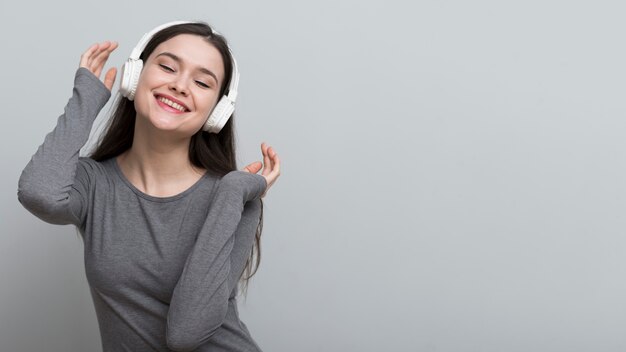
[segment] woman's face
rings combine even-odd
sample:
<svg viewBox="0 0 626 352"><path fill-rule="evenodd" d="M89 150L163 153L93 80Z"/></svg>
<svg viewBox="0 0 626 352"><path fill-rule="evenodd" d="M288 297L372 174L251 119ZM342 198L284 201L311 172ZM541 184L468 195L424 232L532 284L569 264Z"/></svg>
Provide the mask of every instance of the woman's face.
<svg viewBox="0 0 626 352"><path fill-rule="evenodd" d="M220 53L215 47L200 36L189 34L181 34L159 44L147 59L139 79L134 102L138 119L146 119L155 127L160 130L171 131L183 137L190 137L202 127L219 98L218 94L224 78L224 64Z"/></svg>

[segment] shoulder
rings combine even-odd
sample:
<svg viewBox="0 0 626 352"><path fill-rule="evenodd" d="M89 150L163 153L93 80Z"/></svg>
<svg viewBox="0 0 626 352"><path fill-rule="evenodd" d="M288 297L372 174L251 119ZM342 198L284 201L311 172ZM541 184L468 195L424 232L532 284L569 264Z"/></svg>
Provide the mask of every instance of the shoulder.
<svg viewBox="0 0 626 352"><path fill-rule="evenodd" d="M108 164L110 160L106 160L101 162L93 159L89 157L79 157L79 161L78 163L79 167L92 173L99 172L104 172L108 167L107 163Z"/></svg>
<svg viewBox="0 0 626 352"><path fill-rule="evenodd" d="M79 157L76 174L78 178L88 179L92 180L101 178L105 177L108 178L111 173L114 172L112 163L110 162L114 159L108 159L101 162L95 160L88 157Z"/></svg>

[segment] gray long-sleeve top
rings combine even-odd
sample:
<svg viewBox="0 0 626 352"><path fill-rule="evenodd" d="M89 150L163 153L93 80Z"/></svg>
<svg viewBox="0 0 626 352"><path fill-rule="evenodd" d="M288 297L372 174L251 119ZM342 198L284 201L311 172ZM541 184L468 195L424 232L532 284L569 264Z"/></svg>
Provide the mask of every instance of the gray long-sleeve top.
<svg viewBox="0 0 626 352"><path fill-rule="evenodd" d="M114 158L99 162L79 156L79 150L86 143L94 119L112 95L102 82L87 69L79 68L76 73L73 94L53 131L49 133L22 173L18 185L18 198L25 208L44 221L54 224L75 224L79 230L84 242L85 269L98 320L104 351L260 351L244 323L239 320L237 308L237 285L252 247L261 209L260 197L267 185L263 176L235 170L221 178L206 174L190 188L179 194L168 197L154 197L141 192L126 179Z"/></svg>

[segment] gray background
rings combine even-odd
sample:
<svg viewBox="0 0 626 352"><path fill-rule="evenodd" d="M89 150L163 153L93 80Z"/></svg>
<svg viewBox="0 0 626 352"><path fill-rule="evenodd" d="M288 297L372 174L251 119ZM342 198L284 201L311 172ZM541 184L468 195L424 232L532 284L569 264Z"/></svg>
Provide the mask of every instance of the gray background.
<svg viewBox="0 0 626 352"><path fill-rule="evenodd" d="M228 37L241 67L242 77L237 119L241 165L259 159L261 140L273 144L283 160L281 177L266 199L262 265L252 282L247 300L240 303L242 318L265 351L626 351L626 236L626 169L623 158L626 149L624 9L619 1L420 1L416 3L380 1L202 1L98 2L3 2L0 14L2 49L0 66L3 104L0 263L0 339L3 351L94 351L100 348L98 328L84 273L81 242L71 226L52 226L33 217L17 203L16 191L19 174L60 114L69 96L80 54L93 42L111 39L121 44L109 63L120 67L142 34L157 25L175 19L205 19Z"/></svg>

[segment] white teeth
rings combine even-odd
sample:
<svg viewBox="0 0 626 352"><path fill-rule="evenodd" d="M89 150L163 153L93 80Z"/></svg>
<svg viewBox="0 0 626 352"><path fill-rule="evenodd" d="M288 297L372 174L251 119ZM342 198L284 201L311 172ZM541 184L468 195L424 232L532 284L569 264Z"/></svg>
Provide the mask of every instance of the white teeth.
<svg viewBox="0 0 626 352"><path fill-rule="evenodd" d="M159 102L160 101L171 107L172 107L182 112L185 112L186 110L183 106L164 97L160 96L158 98Z"/></svg>

